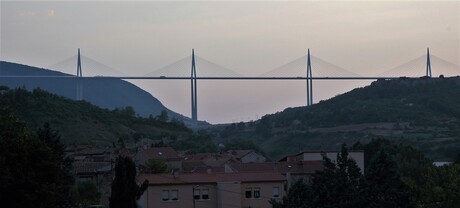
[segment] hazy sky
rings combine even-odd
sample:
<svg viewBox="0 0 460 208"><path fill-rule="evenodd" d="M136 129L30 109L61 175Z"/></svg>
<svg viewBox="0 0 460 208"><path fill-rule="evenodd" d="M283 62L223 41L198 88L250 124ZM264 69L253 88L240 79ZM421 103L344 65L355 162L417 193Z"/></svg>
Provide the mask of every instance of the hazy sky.
<svg viewBox="0 0 460 208"><path fill-rule="evenodd" d="M58 2L52 1L13 2L1 0L0 54L1 60L42 67L48 67L74 55L77 48L81 48L83 54L129 75L143 75L189 55L192 47L202 57L240 73L248 75L258 75L305 55L307 48L316 56L356 73L364 75L375 75L424 54L427 46L432 53L459 66L460 54L459 35L460 3L456 1L308 1L288 2L284 1L230 2L158 2L146 1L142 2L120 1L112 2L84 1ZM201 118L215 123L253 119L266 113L271 113L281 110L285 107L302 105L304 97L294 102L273 101L265 100L258 103L275 106L260 111L256 104L240 114L229 110L235 103L229 103L227 108L213 108L213 102L205 103L207 98L201 98L203 106L199 114ZM189 116L189 89L185 89L182 95L169 95L167 90L155 90L153 85L137 83L157 97L168 107ZM240 95L244 99L252 95ZM225 115L220 115L222 111L229 112Z"/></svg>

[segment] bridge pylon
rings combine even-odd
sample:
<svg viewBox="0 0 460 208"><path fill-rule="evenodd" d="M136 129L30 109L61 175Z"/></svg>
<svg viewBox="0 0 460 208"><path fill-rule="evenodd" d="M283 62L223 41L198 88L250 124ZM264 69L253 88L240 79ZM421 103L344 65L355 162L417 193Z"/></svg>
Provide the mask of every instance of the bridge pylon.
<svg viewBox="0 0 460 208"><path fill-rule="evenodd" d="M192 57L191 76L191 114L192 120L196 122L198 120L197 115L197 86L196 71L195 60L194 49L192 49Z"/></svg>
<svg viewBox="0 0 460 208"><path fill-rule="evenodd" d="M311 64L310 51L308 48L307 59L306 76L306 81L307 99L307 106L311 106L313 103L313 92L312 88L313 88Z"/></svg>
<svg viewBox="0 0 460 208"><path fill-rule="evenodd" d="M429 48L427 48L427 55L426 70L426 76L431 78L432 77L431 66L430 57Z"/></svg>
<svg viewBox="0 0 460 208"><path fill-rule="evenodd" d="M76 100L82 100L83 98L83 87L81 82L82 72L81 63L80 48L78 48L77 63L77 72L76 89Z"/></svg>

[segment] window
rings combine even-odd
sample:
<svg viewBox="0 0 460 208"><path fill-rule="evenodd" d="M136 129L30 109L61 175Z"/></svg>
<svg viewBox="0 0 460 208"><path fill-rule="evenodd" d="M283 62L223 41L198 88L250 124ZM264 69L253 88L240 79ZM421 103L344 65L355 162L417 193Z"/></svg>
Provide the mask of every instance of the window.
<svg viewBox="0 0 460 208"><path fill-rule="evenodd" d="M203 189L202 192L202 199L205 200L209 199L209 189Z"/></svg>
<svg viewBox="0 0 460 208"><path fill-rule="evenodd" d="M200 198L201 193L200 195L200 189L194 189L193 194L194 192L193 198L194 196L194 200L199 200Z"/></svg>
<svg viewBox="0 0 460 208"><path fill-rule="evenodd" d="M163 190L162 195L162 200L165 201L169 200L169 190Z"/></svg>
<svg viewBox="0 0 460 208"><path fill-rule="evenodd" d="M248 198L252 198L252 188L246 188L245 191L245 197Z"/></svg>
<svg viewBox="0 0 460 208"><path fill-rule="evenodd" d="M261 198L261 191L260 187L248 187L250 188L245 188L245 198L250 198L257 199Z"/></svg>
<svg viewBox="0 0 460 208"><path fill-rule="evenodd" d="M178 200L178 190L171 190L170 193L170 199L174 201Z"/></svg>
<svg viewBox="0 0 460 208"><path fill-rule="evenodd" d="M256 187L258 188L254 188L254 198L260 198L260 188Z"/></svg>
<svg viewBox="0 0 460 208"><path fill-rule="evenodd" d="M163 190L162 193L162 199L163 201L167 201L171 200L176 201L178 200L178 190Z"/></svg>
<svg viewBox="0 0 460 208"><path fill-rule="evenodd" d="M209 189L194 189L193 193L194 200L208 200L209 198Z"/></svg>
<svg viewBox="0 0 460 208"><path fill-rule="evenodd" d="M275 198L281 197L280 196L280 188L278 187L273 187L272 197Z"/></svg>

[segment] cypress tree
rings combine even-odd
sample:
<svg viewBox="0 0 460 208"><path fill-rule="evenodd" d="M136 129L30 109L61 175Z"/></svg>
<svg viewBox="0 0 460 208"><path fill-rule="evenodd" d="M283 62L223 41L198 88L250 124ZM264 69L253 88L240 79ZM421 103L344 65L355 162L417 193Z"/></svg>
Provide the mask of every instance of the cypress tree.
<svg viewBox="0 0 460 208"><path fill-rule="evenodd" d="M147 179L140 187L136 182L136 170L135 165L131 158L127 157L119 156L117 159L115 169L115 177L112 184L112 191L110 199L110 208L137 208L136 200L138 200L146 189L148 184Z"/></svg>

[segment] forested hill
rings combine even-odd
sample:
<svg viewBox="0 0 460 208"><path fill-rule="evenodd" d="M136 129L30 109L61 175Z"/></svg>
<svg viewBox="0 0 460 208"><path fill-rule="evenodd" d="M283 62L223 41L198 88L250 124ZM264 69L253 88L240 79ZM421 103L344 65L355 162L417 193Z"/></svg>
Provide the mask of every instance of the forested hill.
<svg viewBox="0 0 460 208"><path fill-rule="evenodd" d="M80 81L83 89L83 99L102 108L114 109L117 108L124 108L128 106L133 107L136 113L147 118L150 115L156 116L159 115L161 111L166 110L171 117L176 117L187 122L189 119L168 109L158 100L150 94L138 87L126 81L118 79L84 79ZM0 85L7 86L11 88L21 87L25 87L30 90L34 89L38 87L52 93L72 99L76 99L76 80L65 78L32 78L20 77L10 78L0 78ZM8 62L0 61L0 76L70 76L70 75L55 71L34 67Z"/></svg>
<svg viewBox="0 0 460 208"><path fill-rule="evenodd" d="M33 132L47 123L54 129L60 132L63 142L67 144L72 144L91 143L103 145L109 145L121 138L128 142L132 142L137 139L145 137L158 140L172 138L177 139L190 137L193 132L178 120L168 121L167 114L157 117L144 118L135 116L135 111L130 107L112 110L104 109L100 108L85 101L75 101L45 91L40 89L36 89L29 91L23 88L11 89L4 86L0 86L0 108L10 108L19 118L25 122L29 130Z"/></svg>
<svg viewBox="0 0 460 208"><path fill-rule="evenodd" d="M450 78L403 78L396 80L379 80L374 82L369 86L359 88L309 107L289 108L281 112L271 115L266 115L256 122L243 125L230 125L220 133L224 139L240 138L253 140L258 144L270 155L275 158L284 154L297 152L302 149L337 149L340 144L344 142L352 144L357 141L366 142L373 138L387 138L409 144L421 150L433 159L440 160L453 158L455 153L460 150L460 78L455 76Z"/></svg>

